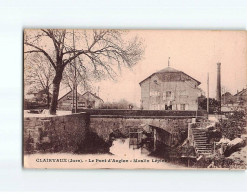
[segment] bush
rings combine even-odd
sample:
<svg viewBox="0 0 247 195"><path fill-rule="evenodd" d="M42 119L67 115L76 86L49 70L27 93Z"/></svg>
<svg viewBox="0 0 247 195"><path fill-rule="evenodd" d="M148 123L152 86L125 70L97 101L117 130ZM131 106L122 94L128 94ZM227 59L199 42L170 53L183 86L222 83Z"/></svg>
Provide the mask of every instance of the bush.
<svg viewBox="0 0 247 195"><path fill-rule="evenodd" d="M224 135L229 139L231 140L235 138L240 136L241 134L245 133L245 128L244 128L246 125L245 116L244 112L240 111L235 111L235 112L230 115L229 115L227 120L221 120L220 123L220 129L223 135Z"/></svg>

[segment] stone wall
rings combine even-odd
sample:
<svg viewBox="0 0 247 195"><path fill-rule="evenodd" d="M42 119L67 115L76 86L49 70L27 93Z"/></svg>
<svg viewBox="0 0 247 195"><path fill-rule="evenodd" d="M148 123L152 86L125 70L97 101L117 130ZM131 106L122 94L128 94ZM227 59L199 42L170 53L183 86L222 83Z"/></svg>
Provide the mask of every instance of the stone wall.
<svg viewBox="0 0 247 195"><path fill-rule="evenodd" d="M84 113L77 114L59 116L39 117L36 116L32 117L24 117L24 133L23 145L24 153L47 152L74 152L78 149L78 145L84 141L86 133L89 127L90 118L88 114Z"/></svg>
<svg viewBox="0 0 247 195"><path fill-rule="evenodd" d="M172 134L174 138L178 141L183 139L182 137L184 134L187 138L188 124L192 122L192 118L187 117L175 118L151 119L153 118L138 118L116 117L92 117L91 115L90 124L90 130L94 132L105 141L107 142L109 140L109 136L113 131L118 130L124 135L128 136L129 131L129 127L138 126L142 125L143 126L148 125L146 126L151 125L164 129Z"/></svg>

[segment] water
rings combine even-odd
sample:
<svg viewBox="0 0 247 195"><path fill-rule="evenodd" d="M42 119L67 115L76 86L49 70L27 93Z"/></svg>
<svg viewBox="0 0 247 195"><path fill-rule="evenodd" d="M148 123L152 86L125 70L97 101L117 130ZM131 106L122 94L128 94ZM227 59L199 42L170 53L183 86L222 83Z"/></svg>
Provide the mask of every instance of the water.
<svg viewBox="0 0 247 195"><path fill-rule="evenodd" d="M148 155L142 154L142 150L141 148L135 149L133 145L130 146L129 143L129 138L125 139L118 139L114 140L111 147L110 148L110 153L118 157L133 158L138 156L138 157L142 156L145 157Z"/></svg>
<svg viewBox="0 0 247 195"><path fill-rule="evenodd" d="M60 153L34 154L30 154L24 155L24 166L28 168L54 168L77 169L99 169L103 168L124 169L183 169L184 167L170 163L166 162L162 159L155 157L147 156L151 152L143 148L137 148L129 145L129 138L125 139L118 139L114 140L110 149L110 154L82 154ZM61 163L47 162L39 162L44 159L66 159L66 162Z"/></svg>

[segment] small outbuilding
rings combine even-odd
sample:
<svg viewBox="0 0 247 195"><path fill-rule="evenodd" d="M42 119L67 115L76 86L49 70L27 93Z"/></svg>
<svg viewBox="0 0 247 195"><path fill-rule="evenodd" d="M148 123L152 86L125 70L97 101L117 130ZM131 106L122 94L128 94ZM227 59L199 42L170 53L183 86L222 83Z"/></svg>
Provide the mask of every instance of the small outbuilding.
<svg viewBox="0 0 247 195"><path fill-rule="evenodd" d="M92 93L88 91L81 95L81 94L77 92L77 108L80 109L92 109L99 108L102 103L103 105L104 101L102 99L95 94ZM73 95L73 91L70 91L60 98L59 97L58 104L58 110L72 110L73 106L73 96L74 98L74 108L75 106L75 98Z"/></svg>

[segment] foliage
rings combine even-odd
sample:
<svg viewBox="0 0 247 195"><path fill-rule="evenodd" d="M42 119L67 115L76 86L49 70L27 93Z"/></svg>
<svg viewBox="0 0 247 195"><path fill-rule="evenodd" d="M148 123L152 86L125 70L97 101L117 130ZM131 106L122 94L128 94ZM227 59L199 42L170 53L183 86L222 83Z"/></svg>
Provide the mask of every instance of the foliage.
<svg viewBox="0 0 247 195"><path fill-rule="evenodd" d="M245 128L246 126L245 115L243 111L236 111L229 115L227 120L221 120L220 123L220 127L219 127L223 135L224 135L229 139L231 140L237 137L238 137L246 131Z"/></svg>
<svg viewBox="0 0 247 195"><path fill-rule="evenodd" d="M42 55L38 53L34 53L26 57L24 67L24 79L25 87L28 89L27 94L32 93L33 93L37 94L37 98L36 96L37 102L46 103L49 107L50 98L51 100L50 93L50 89L52 84L52 80L54 76L54 71L48 59ZM47 97L44 97L44 93L45 95Z"/></svg>
<svg viewBox="0 0 247 195"><path fill-rule="evenodd" d="M56 114L57 103L60 86L65 68L76 59L84 63L78 63L76 64L88 72L92 71L95 77L100 78L105 75L114 78L118 70L121 70L121 66L133 67L142 57L143 51L142 42L136 37L133 39L127 37L127 31L119 30L77 30L55 29L42 29L40 30L25 30L24 35L24 56L25 60L27 55L34 53L39 53L46 57L49 61L55 72L55 75L52 82L53 84L53 91L50 109L50 114Z"/></svg>
<svg viewBox="0 0 247 195"><path fill-rule="evenodd" d="M83 65L82 67L82 62L83 61L79 60L78 61L81 65L77 65L77 63L72 62L67 65L64 70L62 82L65 86L66 87L70 89L72 91L76 86L78 91L91 91L92 89L92 82L95 80L93 79L94 75L91 72L87 71L85 67Z"/></svg>
<svg viewBox="0 0 247 195"><path fill-rule="evenodd" d="M217 112L220 106L220 102L213 98L209 98L209 113L211 114ZM199 102L199 109L207 110L207 98L202 98Z"/></svg>
<svg viewBox="0 0 247 195"><path fill-rule="evenodd" d="M100 108L101 109L132 109L134 106L134 104L127 101L128 100L122 99L120 101L116 102L107 102L102 104Z"/></svg>

